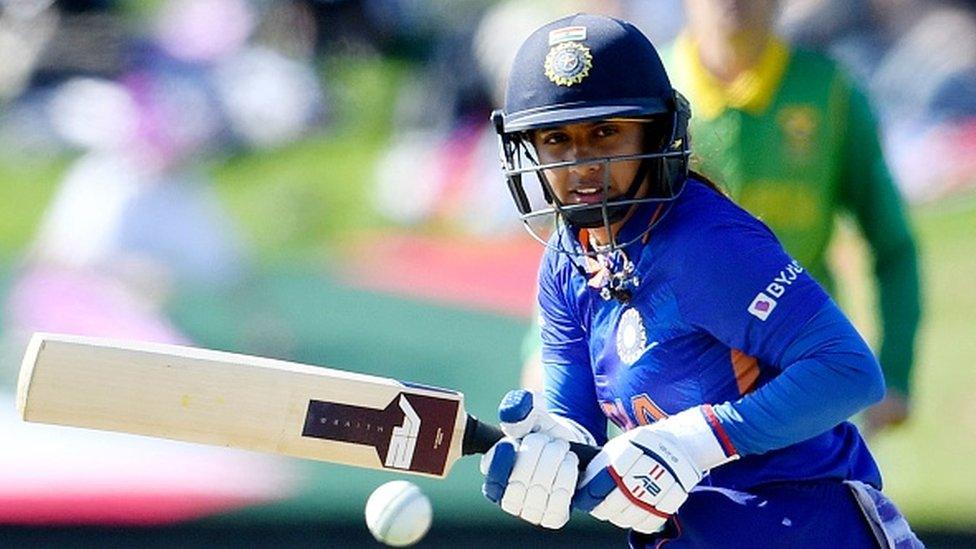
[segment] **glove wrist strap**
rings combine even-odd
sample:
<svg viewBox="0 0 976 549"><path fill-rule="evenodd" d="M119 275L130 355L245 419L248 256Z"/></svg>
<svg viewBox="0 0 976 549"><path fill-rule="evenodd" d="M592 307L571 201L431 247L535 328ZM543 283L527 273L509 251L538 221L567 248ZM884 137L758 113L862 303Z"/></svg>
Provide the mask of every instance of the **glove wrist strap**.
<svg viewBox="0 0 976 549"><path fill-rule="evenodd" d="M691 458L701 471L705 472L713 468L738 458L738 453L725 432L710 405L704 405L683 411L670 417L661 423L662 428L678 437Z"/></svg>

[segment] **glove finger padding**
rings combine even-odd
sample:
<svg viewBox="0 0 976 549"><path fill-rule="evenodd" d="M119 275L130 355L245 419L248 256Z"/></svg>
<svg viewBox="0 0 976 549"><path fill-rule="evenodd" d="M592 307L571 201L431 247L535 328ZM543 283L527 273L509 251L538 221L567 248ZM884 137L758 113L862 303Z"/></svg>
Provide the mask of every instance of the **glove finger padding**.
<svg viewBox="0 0 976 549"><path fill-rule="evenodd" d="M510 475L515 463L515 448L516 442L509 439L503 439L498 442L482 456L480 463L480 471L485 477L482 489L483 495L494 503L499 503L506 489Z"/></svg>
<svg viewBox="0 0 976 549"><path fill-rule="evenodd" d="M517 452L514 467L508 480L508 484L501 502L502 509L512 515L521 516L527 493L534 473L538 465L544 449L549 440L548 436L536 432L523 438Z"/></svg>
<svg viewBox="0 0 976 549"><path fill-rule="evenodd" d="M579 457L570 450L570 441L595 444L595 439L582 427L570 420L551 415L535 403L532 393L524 390L515 390L508 393L498 408L502 428L507 437L491 448L481 460L481 470L485 477L483 492L488 499L499 504L504 511L534 524L549 528L560 528L568 521L579 474Z"/></svg>
<svg viewBox="0 0 976 549"><path fill-rule="evenodd" d="M482 459L481 470L486 476L484 491L487 498L499 504L504 511L534 524L550 528L560 528L569 520L570 504L578 476L578 458L570 449L568 442L539 433L530 433L519 442L505 439L496 444Z"/></svg>
<svg viewBox="0 0 976 549"><path fill-rule="evenodd" d="M541 522L541 526L552 529L558 529L567 523L570 517L571 501L578 476L578 457L571 451L565 458L560 466L553 483L553 490L549 497L549 501Z"/></svg>
<svg viewBox="0 0 976 549"><path fill-rule="evenodd" d="M644 520L634 525L632 528L636 531L647 534L652 534L661 531L667 523L667 519L648 514Z"/></svg>
<svg viewBox="0 0 976 549"><path fill-rule="evenodd" d="M611 517L610 521L619 526L625 528L632 528L636 525L642 523L649 514L643 509L639 507L631 505L619 512L615 517ZM662 517L658 517L661 520L667 520Z"/></svg>
<svg viewBox="0 0 976 549"><path fill-rule="evenodd" d="M554 483L557 474L568 456L569 450L569 443L561 439L550 439L543 449L538 461L538 465L532 475L522 508L521 515L524 519L533 524L539 524L542 520L550 500L550 496L555 487Z"/></svg>
<svg viewBox="0 0 976 549"><path fill-rule="evenodd" d="M598 520L614 522L627 508L631 507L629 501L620 490L614 489L589 513Z"/></svg>

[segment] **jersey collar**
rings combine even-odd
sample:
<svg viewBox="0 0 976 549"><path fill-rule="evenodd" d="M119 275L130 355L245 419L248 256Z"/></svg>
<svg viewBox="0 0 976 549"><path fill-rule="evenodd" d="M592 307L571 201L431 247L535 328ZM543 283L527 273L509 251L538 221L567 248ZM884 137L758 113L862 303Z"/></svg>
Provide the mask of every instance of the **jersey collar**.
<svg viewBox="0 0 976 549"><path fill-rule="evenodd" d="M633 260L638 259L644 246L648 243L653 227L674 203L669 201L664 203L640 204L632 215L621 228L617 236L618 242L631 244L623 249L624 253ZM596 289L602 288L609 279L608 265L601 255L597 258L588 255L577 257L575 262L588 281L588 285ZM566 231L562 237L564 244L580 250L585 253L594 251L589 240L589 234L586 228L574 231Z"/></svg>

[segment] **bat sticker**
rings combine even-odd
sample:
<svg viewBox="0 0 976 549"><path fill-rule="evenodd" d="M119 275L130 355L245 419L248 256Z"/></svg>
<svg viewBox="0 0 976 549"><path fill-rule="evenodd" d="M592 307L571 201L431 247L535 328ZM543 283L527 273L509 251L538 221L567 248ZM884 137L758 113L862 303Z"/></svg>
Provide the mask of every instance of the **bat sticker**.
<svg viewBox="0 0 976 549"><path fill-rule="evenodd" d="M306 437L365 445L374 447L384 467L439 475L444 473L458 411L458 401L451 398L440 398L423 395L400 393L384 408L380 409L310 399L302 435Z"/></svg>

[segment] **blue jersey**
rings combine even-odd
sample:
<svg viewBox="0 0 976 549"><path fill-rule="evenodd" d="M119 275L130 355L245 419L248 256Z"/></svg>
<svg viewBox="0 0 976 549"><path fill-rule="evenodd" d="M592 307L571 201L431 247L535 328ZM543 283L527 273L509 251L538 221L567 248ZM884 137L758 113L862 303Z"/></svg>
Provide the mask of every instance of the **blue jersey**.
<svg viewBox="0 0 976 549"><path fill-rule="evenodd" d="M771 481L832 478L862 481L880 487L880 472L855 427L842 419L852 410L831 414L832 399L803 403L803 386L777 392L762 388L782 375L794 361L796 344L814 318L837 307L797 262L790 258L766 226L720 194L691 178L678 198L666 207L643 205L621 230L618 242L636 241L624 250L636 266L638 285L628 303L602 299L582 260L548 249L541 264L539 290L547 401L551 412L570 418L587 428L601 443L606 440L606 417L626 430L702 404L713 404L733 444L744 457L712 471L703 484L742 490ZM798 385L833 380L811 361ZM563 233L563 246L580 247L579 236ZM795 405L806 415L791 425L791 407ZM639 238L653 220L658 220L646 239ZM878 368L872 357L869 368Z"/></svg>

